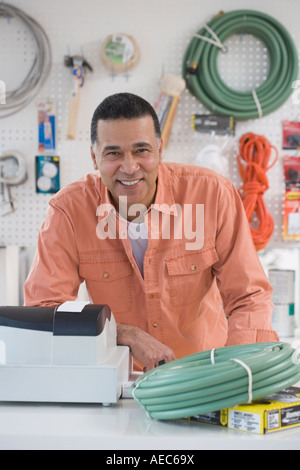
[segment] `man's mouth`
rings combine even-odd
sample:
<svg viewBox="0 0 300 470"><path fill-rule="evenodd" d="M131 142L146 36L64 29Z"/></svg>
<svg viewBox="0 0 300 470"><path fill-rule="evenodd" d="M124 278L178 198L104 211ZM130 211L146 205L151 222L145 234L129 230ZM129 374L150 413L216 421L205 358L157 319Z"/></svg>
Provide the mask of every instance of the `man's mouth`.
<svg viewBox="0 0 300 470"><path fill-rule="evenodd" d="M133 186L137 184L141 181L141 179L138 179L134 180L118 180L118 182L125 186Z"/></svg>

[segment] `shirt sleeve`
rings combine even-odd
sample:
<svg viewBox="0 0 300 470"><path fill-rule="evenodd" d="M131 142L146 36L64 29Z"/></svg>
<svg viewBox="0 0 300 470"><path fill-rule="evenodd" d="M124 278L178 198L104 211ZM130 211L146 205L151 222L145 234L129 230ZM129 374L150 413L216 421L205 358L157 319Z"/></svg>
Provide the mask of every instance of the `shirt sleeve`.
<svg viewBox="0 0 300 470"><path fill-rule="evenodd" d="M55 306L70 300L76 300L80 284L84 281L79 274L79 260L73 227L66 213L60 209L50 205L47 212L46 218L39 232L37 248L32 266L29 274L24 286L24 304L27 306Z"/></svg>
<svg viewBox="0 0 300 470"><path fill-rule="evenodd" d="M216 248L219 260L214 266L214 271L223 302L224 311L228 319L228 333L227 346L250 343L279 341L279 339L272 327L272 313L273 309L272 296L273 290L261 265L252 238L249 225L240 196L232 185L228 185L221 193L219 198L218 225L216 240Z"/></svg>

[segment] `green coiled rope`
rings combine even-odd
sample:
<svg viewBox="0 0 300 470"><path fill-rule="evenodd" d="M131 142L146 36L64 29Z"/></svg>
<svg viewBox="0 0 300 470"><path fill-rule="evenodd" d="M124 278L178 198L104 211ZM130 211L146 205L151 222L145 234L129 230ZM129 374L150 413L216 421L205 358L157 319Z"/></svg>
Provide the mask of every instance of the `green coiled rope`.
<svg viewBox="0 0 300 470"><path fill-rule="evenodd" d="M235 34L251 34L262 41L268 50L270 62L270 68L268 76L264 83L255 90L259 106L252 92L243 92L234 90L226 85L222 80L219 73L217 63L217 57L221 49L217 46L197 37L193 37L184 55L183 68L183 76L190 92L196 97L212 112L227 115L232 115L238 120L244 120L253 119L270 114L283 105L293 92L292 84L298 77L298 53L291 36L282 24L270 16L254 10L236 10L215 17L207 24L222 44L231 36ZM204 26L196 33L210 39L214 39L211 33Z"/></svg>
<svg viewBox="0 0 300 470"><path fill-rule="evenodd" d="M242 403L247 403L250 397L255 400L283 390L297 383L300 379L300 353L287 343L257 343L253 344L220 348L212 351L206 351L179 359L161 366L144 374L136 380L131 389L133 397L146 412L149 417L161 420L178 419L211 412L232 407ZM251 370L251 381L249 374L244 366ZM251 382L251 390L249 391L249 382Z"/></svg>

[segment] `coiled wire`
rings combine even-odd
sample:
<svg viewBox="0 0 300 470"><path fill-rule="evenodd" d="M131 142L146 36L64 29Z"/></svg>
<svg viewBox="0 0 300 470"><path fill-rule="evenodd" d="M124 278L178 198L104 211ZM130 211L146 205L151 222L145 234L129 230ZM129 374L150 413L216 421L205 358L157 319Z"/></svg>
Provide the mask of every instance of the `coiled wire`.
<svg viewBox="0 0 300 470"><path fill-rule="evenodd" d="M183 76L190 92L202 102L204 106L215 113L232 115L238 120L254 119L267 115L276 110L289 98L293 91L292 84L298 77L298 53L290 34L282 24L270 16L258 11L250 10L236 10L223 14L217 15L194 35L184 55L183 68ZM218 70L217 59L220 50L226 53L224 42L233 34L252 34L263 42L269 53L270 63L270 70L267 78L264 83L254 90L247 92L236 91L226 85L221 78Z"/></svg>
<svg viewBox="0 0 300 470"><path fill-rule="evenodd" d="M266 206L264 199L264 193L269 187L268 179L266 174L277 162L279 153L277 148L271 144L265 136L259 135L252 133L246 133L240 139L240 152L238 158L238 165L243 184L238 190L243 202L248 222L251 223L255 212L259 223L257 228L250 227L252 238L257 251L262 250L269 243L274 231L274 223L273 218Z"/></svg>
<svg viewBox="0 0 300 470"><path fill-rule="evenodd" d="M285 343L257 343L253 344L220 348L215 350L212 358L212 351L206 351L173 361L148 372L137 379L131 388L132 396L145 411L150 418L164 420L185 418L229 408L249 401L249 388L250 378L248 372L239 362L243 362L251 371L251 398L255 400L280 391L297 383L300 379L300 353L289 344Z"/></svg>
<svg viewBox="0 0 300 470"><path fill-rule="evenodd" d="M51 66L51 49L49 40L44 30L36 21L21 10L13 6L3 2L0 2L0 18L16 18L23 22L30 31L31 32L35 42L36 48L34 59L28 74L17 89L6 92L6 103L0 105L0 118L4 118L16 113L26 106L35 97L49 75Z"/></svg>

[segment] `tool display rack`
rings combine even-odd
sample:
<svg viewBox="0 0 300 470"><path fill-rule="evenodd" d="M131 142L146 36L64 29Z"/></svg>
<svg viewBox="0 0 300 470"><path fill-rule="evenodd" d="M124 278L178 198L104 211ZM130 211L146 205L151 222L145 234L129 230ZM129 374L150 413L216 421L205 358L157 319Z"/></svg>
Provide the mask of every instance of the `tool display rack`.
<svg viewBox="0 0 300 470"><path fill-rule="evenodd" d="M116 92L127 91L142 95L154 105L159 93L159 79L163 73L181 74L182 57L192 37L204 23L221 10L227 11L249 7L249 2L242 0L213 0L206 2L191 0L88 0L83 3L77 0L13 0L13 4L34 18L45 30L50 40L52 52L52 66L50 75L35 100L17 114L0 120L0 154L10 150L17 150L23 154L26 160L28 176L26 183L12 189L16 211L0 219L0 246L14 245L35 247L37 239L38 230L45 216L50 195L35 194L35 157L38 153L37 101L49 98L56 103L56 154L60 156L61 187L93 170L90 154L89 126L93 110L105 96ZM261 119L237 123L235 142L247 131L265 135L280 151L279 162L267 173L271 187L265 194L265 201L274 218L275 226L274 234L269 244L270 248L298 247L297 242L282 242L282 235L284 185L282 159L286 153L296 154L282 150L282 121L286 119L295 120L300 119L300 105L291 97L278 111ZM244 90L254 88L266 78L268 67L268 53L256 38L248 36L233 36L226 43L229 50L227 54L219 53L219 67L223 79L234 88ZM32 39L24 25L0 17L0 79L16 87L31 65L35 51ZM162 157L167 161L194 163L203 141L191 128L191 117L193 113L209 113L186 89L182 95L174 123L170 142ZM108 34L124 32L133 36L140 47L141 59L134 69L117 75L105 67L101 59L101 46ZM68 55L83 54L93 67L93 73L87 72L85 84L81 91L76 140L67 140L66 133L72 81L71 70L64 66L64 56ZM262 11L275 17L286 26L300 52L300 31L298 23L300 5L298 0L252 0L250 8ZM238 189L241 182L237 167L236 156L233 151L227 175Z"/></svg>

